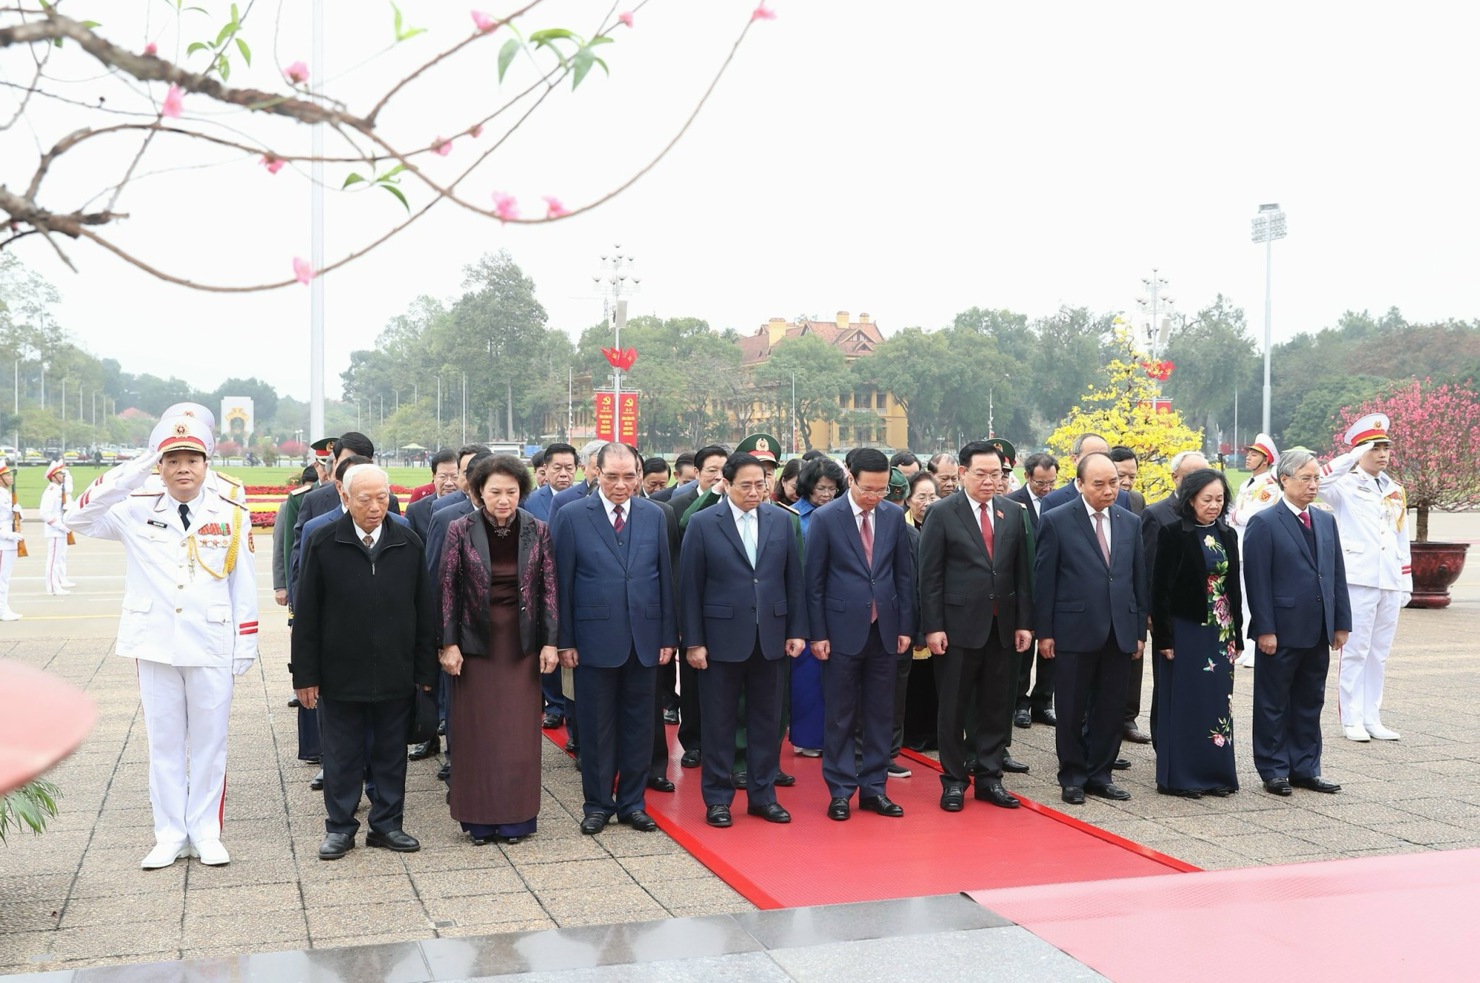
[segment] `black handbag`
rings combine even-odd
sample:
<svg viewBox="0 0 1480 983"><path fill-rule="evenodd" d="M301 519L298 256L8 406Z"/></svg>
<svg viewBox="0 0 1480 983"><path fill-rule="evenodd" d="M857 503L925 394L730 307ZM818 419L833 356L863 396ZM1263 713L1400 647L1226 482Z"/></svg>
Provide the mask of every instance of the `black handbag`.
<svg viewBox="0 0 1480 983"><path fill-rule="evenodd" d="M412 744L419 744L427 742L437 736L438 720L438 710L434 694L417 686L407 743Z"/></svg>

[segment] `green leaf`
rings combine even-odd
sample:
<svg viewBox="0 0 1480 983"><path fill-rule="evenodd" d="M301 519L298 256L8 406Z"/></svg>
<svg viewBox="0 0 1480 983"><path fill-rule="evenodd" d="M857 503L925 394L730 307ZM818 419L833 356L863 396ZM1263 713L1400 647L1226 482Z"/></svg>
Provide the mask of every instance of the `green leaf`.
<svg viewBox="0 0 1480 983"><path fill-rule="evenodd" d="M240 25L240 15L238 6L236 3L232 3L230 8L231 14L231 23L234 29L239 29Z"/></svg>
<svg viewBox="0 0 1480 983"><path fill-rule="evenodd" d="M520 42L515 39L509 39L502 46L498 56L498 77L501 84L503 80L507 70L513 59L520 50Z"/></svg>
<svg viewBox="0 0 1480 983"><path fill-rule="evenodd" d="M235 43L247 66L251 67L251 51L245 40L240 37L236 37Z"/></svg>
<svg viewBox="0 0 1480 983"><path fill-rule="evenodd" d="M556 40L569 39L580 40L571 30L560 28L541 29L529 35L529 40L540 46L544 46Z"/></svg>
<svg viewBox="0 0 1480 983"><path fill-rule="evenodd" d="M215 41L215 46L221 46L237 31L237 25L233 22L229 22L221 28Z"/></svg>
<svg viewBox="0 0 1480 983"><path fill-rule="evenodd" d="M223 82L229 80L231 70L229 61L225 55L221 54L217 59L216 66Z"/></svg>
<svg viewBox="0 0 1480 983"><path fill-rule="evenodd" d="M383 182L392 181L402 172L406 169L406 165L398 163L383 174L379 175L376 179L377 182Z"/></svg>
<svg viewBox="0 0 1480 983"><path fill-rule="evenodd" d="M192 43L188 46L186 51L187 57L199 50L210 50L211 46L206 43L197 41Z"/></svg>
<svg viewBox="0 0 1480 983"><path fill-rule="evenodd" d="M599 44L614 43L615 39L608 35L599 35L594 37L593 37L587 46L590 47L594 47Z"/></svg>
<svg viewBox="0 0 1480 983"><path fill-rule="evenodd" d="M573 90L578 87L591 68L595 57L588 47L580 47L571 60L571 65L573 73Z"/></svg>
<svg viewBox="0 0 1480 983"><path fill-rule="evenodd" d="M402 14L398 6L393 1L391 5L394 13L394 32L397 43L403 41L425 32L426 28L405 28Z"/></svg>
<svg viewBox="0 0 1480 983"><path fill-rule="evenodd" d="M89 20L85 20L81 22L82 26L90 30L96 29L97 27L101 26L100 22Z"/></svg>
<svg viewBox="0 0 1480 983"><path fill-rule="evenodd" d="M379 185L398 199L403 205L409 214L409 203L406 197L400 189L391 184L383 183Z"/></svg>
<svg viewBox="0 0 1480 983"><path fill-rule="evenodd" d="M354 184L362 182L366 180L361 174L351 172L346 178L341 186L341 190L349 187Z"/></svg>

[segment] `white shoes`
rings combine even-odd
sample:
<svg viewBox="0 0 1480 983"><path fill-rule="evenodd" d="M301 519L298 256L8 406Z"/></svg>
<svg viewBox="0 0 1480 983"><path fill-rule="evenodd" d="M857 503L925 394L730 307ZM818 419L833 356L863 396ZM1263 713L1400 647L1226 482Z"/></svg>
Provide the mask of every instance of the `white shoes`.
<svg viewBox="0 0 1480 983"><path fill-rule="evenodd" d="M7 608L6 610L0 611L0 621L12 621L21 620L23 616Z"/></svg>
<svg viewBox="0 0 1480 983"><path fill-rule="evenodd" d="M1253 653L1246 650L1240 654L1236 660L1236 666L1249 668L1253 668L1255 664L1255 659Z"/></svg>
<svg viewBox="0 0 1480 983"><path fill-rule="evenodd" d="M1357 742L1366 742L1370 741L1371 737L1366 729L1359 725L1348 725L1343 728L1345 737L1349 740Z"/></svg>
<svg viewBox="0 0 1480 983"><path fill-rule="evenodd" d="M72 592L64 587L58 587L57 589L48 591L49 594L56 595L70 595Z"/></svg>
<svg viewBox="0 0 1480 983"><path fill-rule="evenodd" d="M60 585L61 587L68 588L73 588L77 586L76 582L68 580L63 580Z"/></svg>
<svg viewBox="0 0 1480 983"><path fill-rule="evenodd" d="M194 842L190 848L191 855L197 857L202 864L213 866L222 866L230 863L230 858L226 849L219 839Z"/></svg>
<svg viewBox="0 0 1480 983"><path fill-rule="evenodd" d="M142 869L149 870L166 868L172 865L176 860L189 856L191 851L187 843L158 843L141 862Z"/></svg>
<svg viewBox="0 0 1480 983"><path fill-rule="evenodd" d="M1364 726L1365 731L1369 734L1371 738L1377 740L1392 741L1399 740L1401 736L1398 732L1392 730L1385 727L1381 723L1373 724L1369 723Z"/></svg>

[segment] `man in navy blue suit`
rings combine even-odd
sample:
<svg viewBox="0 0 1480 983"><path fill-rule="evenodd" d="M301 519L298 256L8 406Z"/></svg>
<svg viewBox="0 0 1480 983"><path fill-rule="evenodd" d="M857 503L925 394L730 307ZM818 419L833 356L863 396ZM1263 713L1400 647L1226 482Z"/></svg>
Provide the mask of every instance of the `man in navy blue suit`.
<svg viewBox="0 0 1480 983"><path fill-rule="evenodd" d="M1268 793L1291 796L1293 786L1326 793L1336 793L1340 786L1321 777L1321 738L1320 723L1331 648L1342 649L1353 624L1341 544L1335 518L1327 511L1310 508L1318 492L1320 464L1307 450L1287 451L1279 460L1277 478L1283 492L1281 501L1250 518L1243 541L1243 573L1250 614L1249 636L1257 642L1252 738L1255 765Z"/></svg>
<svg viewBox="0 0 1480 983"><path fill-rule="evenodd" d="M891 817L903 816L903 808L884 794L892 735L894 691L897 677L896 655L909 650L915 627L913 622L914 570L902 509L884 499L889 489L889 460L877 449L863 447L852 452L848 464L853 479L847 494L812 512L806 542L807 602L813 654L821 663L825 711L823 774L832 796L826 815L839 822L851 818L850 799L856 789L860 808ZM855 756L856 733L862 757Z"/></svg>
<svg viewBox="0 0 1480 983"><path fill-rule="evenodd" d="M550 503L549 510L549 521L553 523L554 517L564 505L575 502L595 493L597 486L595 456L605 445L604 441L594 440L586 443L581 449L579 459L583 468L583 480L574 482L563 491L556 492ZM633 495L641 492L639 488L634 490Z"/></svg>
<svg viewBox="0 0 1480 983"><path fill-rule="evenodd" d="M668 526L662 508L637 496L640 486L639 462L629 447L611 442L597 451L588 472L597 479L597 492L561 507L551 521L559 588L560 623L558 648L562 665L574 669L581 748L580 756L584 799L581 833L593 835L605 828L612 815L639 831L653 832L658 826L645 810L645 797L654 737L657 666L671 661L678 643Z"/></svg>
<svg viewBox="0 0 1480 983"><path fill-rule="evenodd" d="M1076 467L1077 500L1044 512L1039 521L1035 570L1035 623L1039 649L1045 659L1056 659L1054 699L1057 708L1056 745L1063 802L1082 805L1086 793L1117 800L1130 799L1130 793L1113 784L1111 772L1121 745L1123 710L1132 662L1141 658L1149 608L1147 581L1139 516L1116 504L1120 476L1107 453L1083 454Z"/></svg>
<svg viewBox="0 0 1480 983"><path fill-rule="evenodd" d="M730 827L738 706L743 695L748 746L747 812L774 823L790 823L791 816L776 800L774 784L779 773L784 659L801 655L807 631L800 550L787 512L765 500L766 472L760 460L748 453L735 453L724 463L725 500L694 515L683 537L680 584L683 638L688 662L702 678L702 787L709 826Z"/></svg>
<svg viewBox="0 0 1480 983"><path fill-rule="evenodd" d="M544 451L544 464L547 483L535 490L520 506L541 521L548 521L554 496L575 484L576 472L580 462L575 448L568 443L556 442L547 446Z"/></svg>
<svg viewBox="0 0 1480 983"><path fill-rule="evenodd" d="M1084 433L1075 438L1071 446L1069 465L1077 470L1078 463L1084 456L1093 453L1109 454L1109 443L1101 436L1094 433ZM1064 485L1052 491L1041 499L1039 513L1046 512L1070 502L1076 501L1081 497L1075 481L1071 480ZM1118 489L1114 501L1117 506L1130 510L1131 505L1129 494Z"/></svg>

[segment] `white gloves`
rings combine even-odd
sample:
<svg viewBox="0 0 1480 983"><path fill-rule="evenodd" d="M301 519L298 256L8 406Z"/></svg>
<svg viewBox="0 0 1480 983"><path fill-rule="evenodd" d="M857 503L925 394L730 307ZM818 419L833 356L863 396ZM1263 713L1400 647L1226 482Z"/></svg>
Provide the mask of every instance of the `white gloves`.
<svg viewBox="0 0 1480 983"><path fill-rule="evenodd" d="M254 659L246 658L237 658L233 660L233 675L238 677L244 674L251 668L255 661Z"/></svg>

